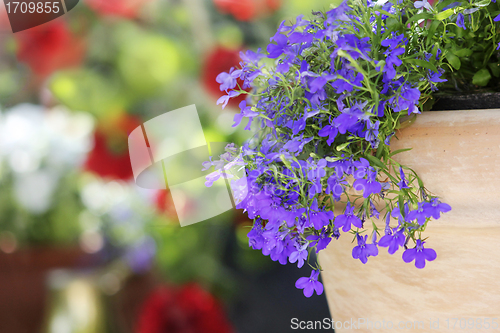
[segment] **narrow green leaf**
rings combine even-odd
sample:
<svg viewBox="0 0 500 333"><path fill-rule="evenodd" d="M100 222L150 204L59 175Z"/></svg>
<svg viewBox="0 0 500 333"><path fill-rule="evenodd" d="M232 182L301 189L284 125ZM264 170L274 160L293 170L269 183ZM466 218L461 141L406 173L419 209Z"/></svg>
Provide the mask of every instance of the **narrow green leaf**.
<svg viewBox="0 0 500 333"><path fill-rule="evenodd" d="M424 186L423 182L419 176L418 178L418 174L412 169L408 167L404 167L407 169L411 171L415 176L418 182L420 188L424 188Z"/></svg>
<svg viewBox="0 0 500 333"><path fill-rule="evenodd" d="M402 195L399 195L398 198L398 204L401 216L405 216L404 211L404 199Z"/></svg>
<svg viewBox="0 0 500 333"><path fill-rule="evenodd" d="M427 40L426 42L427 46L430 46L434 38L435 32L441 23L441 21L433 21L429 29L427 36ZM435 53L437 50L437 48L435 48Z"/></svg>
<svg viewBox="0 0 500 333"><path fill-rule="evenodd" d="M423 12L423 13L418 14L411 17L406 23L409 24L415 21L419 22L417 21L424 19L430 19L434 16L433 15L427 12Z"/></svg>
<svg viewBox="0 0 500 333"><path fill-rule="evenodd" d="M404 195L405 195L405 193L399 190L388 190L387 193L389 194Z"/></svg>
<svg viewBox="0 0 500 333"><path fill-rule="evenodd" d="M392 153L388 156L391 157L397 154L407 151L411 150L413 148L407 148L403 149L400 149L393 152L390 152Z"/></svg>
<svg viewBox="0 0 500 333"><path fill-rule="evenodd" d="M384 163L379 159L371 155L365 155L366 159L374 165L378 167L383 170L386 170L386 167Z"/></svg>
<svg viewBox="0 0 500 333"><path fill-rule="evenodd" d="M378 148L375 155L378 159L381 159L383 154L386 150L386 145L381 143Z"/></svg>
<svg viewBox="0 0 500 333"><path fill-rule="evenodd" d="M396 18L398 17L394 14L393 14L381 9L377 9L377 13L378 12L392 18Z"/></svg>

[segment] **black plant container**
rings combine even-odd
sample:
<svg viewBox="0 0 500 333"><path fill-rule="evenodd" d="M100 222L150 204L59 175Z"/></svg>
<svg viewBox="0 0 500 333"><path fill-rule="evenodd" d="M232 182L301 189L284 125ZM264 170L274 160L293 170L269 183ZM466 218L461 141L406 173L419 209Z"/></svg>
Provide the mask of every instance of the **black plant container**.
<svg viewBox="0 0 500 333"><path fill-rule="evenodd" d="M471 94L453 95L446 95L440 96L438 95L434 97L436 100L431 109L437 111L454 110L460 110L483 109L491 109L500 108L500 92L486 92L484 93Z"/></svg>

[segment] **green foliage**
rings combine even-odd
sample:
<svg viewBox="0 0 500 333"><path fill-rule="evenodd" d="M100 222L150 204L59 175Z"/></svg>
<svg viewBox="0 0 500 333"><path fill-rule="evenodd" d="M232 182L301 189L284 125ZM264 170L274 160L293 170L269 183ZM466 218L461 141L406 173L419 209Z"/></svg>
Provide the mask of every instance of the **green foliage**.
<svg viewBox="0 0 500 333"><path fill-rule="evenodd" d="M84 208L78 193L77 184L77 175L73 173L64 176L60 181L51 200L57 204L51 205L49 209L38 214L31 212L18 203L14 194L13 177L2 177L0 184L1 191L0 192L0 231L5 232L10 232L15 236L17 241L22 245L50 244L55 245L63 245L74 244L83 230L78 220L79 214Z"/></svg>
<svg viewBox="0 0 500 333"><path fill-rule="evenodd" d="M500 12L500 5L489 0L461 2L455 7L442 11L445 7L453 4L454 0L446 0L435 4L435 19L440 21L425 22L426 30L422 32L427 35L427 43L436 43L444 47L445 57L450 67L442 76L448 80L440 89L439 95L454 92L470 93L477 90L498 91L500 83L498 79L500 75L498 67L500 53L497 49L500 41L500 32L497 24L493 20ZM465 30L456 24L457 17L461 12L464 16Z"/></svg>

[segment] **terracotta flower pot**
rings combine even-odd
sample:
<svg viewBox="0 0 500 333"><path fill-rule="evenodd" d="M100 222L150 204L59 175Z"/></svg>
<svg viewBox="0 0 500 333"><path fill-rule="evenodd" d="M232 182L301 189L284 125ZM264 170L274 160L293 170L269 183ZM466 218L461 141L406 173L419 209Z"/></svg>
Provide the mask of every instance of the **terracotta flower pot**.
<svg viewBox="0 0 500 333"><path fill-rule="evenodd" d="M19 250L11 254L0 253L0 333L40 332L43 323L47 301L47 284L46 278L49 271L56 268L79 268L92 266L95 262L96 257L82 252L79 248L73 247L68 248L46 247L33 247Z"/></svg>
<svg viewBox="0 0 500 333"><path fill-rule="evenodd" d="M429 190L453 207L437 221L431 221L425 231L428 246L436 250L438 255L436 260L428 263L424 269L417 269L413 263L407 265L401 258L403 250L399 249L392 257L383 247L377 257L370 257L366 265L352 258L352 237L345 234L320 253L320 262L324 270L322 276L333 320L343 322L342 327L338 322L336 332L344 332L357 327L357 332L389 331L391 324L393 329L403 329L407 332L424 332L439 328L439 332L450 332L460 330L471 332L483 332L488 325L490 330L500 329L500 251L500 110L474 110L429 112L418 116L416 122L398 133L399 140L393 139L391 143L392 149L414 148L410 151L396 155L399 162L412 168L420 175ZM395 226L398 222L392 221L390 226Z"/></svg>

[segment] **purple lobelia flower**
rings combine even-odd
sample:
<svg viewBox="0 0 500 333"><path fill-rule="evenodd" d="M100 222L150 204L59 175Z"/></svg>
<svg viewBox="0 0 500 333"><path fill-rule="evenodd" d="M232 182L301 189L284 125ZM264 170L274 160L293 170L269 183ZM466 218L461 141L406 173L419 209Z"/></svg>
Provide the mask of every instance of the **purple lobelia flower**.
<svg viewBox="0 0 500 333"><path fill-rule="evenodd" d="M415 1L414 6L414 7L418 9L425 8L429 11L433 10L431 4L427 1L429 0L423 0L421 1Z"/></svg>
<svg viewBox="0 0 500 333"><path fill-rule="evenodd" d="M290 254L289 259L290 263L294 263L297 262L298 269L299 268L301 268L306 260L307 260L308 254L307 248L310 244L306 243L302 245L298 244L295 244L295 250Z"/></svg>
<svg viewBox="0 0 500 333"><path fill-rule="evenodd" d="M318 282L319 274L319 270L313 270L310 277L302 277L297 280L295 286L299 289L303 289L303 292L306 297L311 297L315 290L317 295L321 295L323 293L324 287L323 289L323 285L319 280Z"/></svg>
<svg viewBox="0 0 500 333"><path fill-rule="evenodd" d="M354 178L359 179L364 178L370 168L370 164L365 158L361 158L357 161L353 162L354 168L355 166L355 170L353 173Z"/></svg>
<svg viewBox="0 0 500 333"><path fill-rule="evenodd" d="M285 239L286 235L286 232L277 232L273 230L265 231L262 234L264 238L264 245L261 252L265 255L271 255L272 253L271 259L274 261L278 260L280 255L286 247L286 243Z"/></svg>
<svg viewBox="0 0 500 333"><path fill-rule="evenodd" d="M388 247L388 253L390 254L394 254L398 249L404 245L405 241L404 229L402 227L398 232L396 227L391 230L390 228L389 231L390 233L385 235L379 240L378 245L382 247Z"/></svg>
<svg viewBox="0 0 500 333"><path fill-rule="evenodd" d="M337 136L339 131L335 125L326 125L318 132L318 136L323 137L327 137L328 135L327 144L330 146L333 142Z"/></svg>
<svg viewBox="0 0 500 333"><path fill-rule="evenodd" d="M370 167L370 169L367 173L367 178L365 179L357 179L353 184L353 188L358 191L364 190L363 191L363 196L364 198L368 198L371 194L377 194L381 192L382 188L381 184L376 180L377 174L377 173L374 169Z"/></svg>
<svg viewBox="0 0 500 333"><path fill-rule="evenodd" d="M355 207L351 206L351 202L348 202L344 212L344 214L338 215L335 219L334 223L336 228L342 228L343 232L347 232L351 230L351 225L353 225L358 228L362 228L362 222L360 218L358 216L354 215L354 211Z"/></svg>
<svg viewBox="0 0 500 333"><path fill-rule="evenodd" d="M273 261L277 261L282 265L286 265L288 262L289 257L294 251L295 253L296 247L293 245L295 244L295 240L293 240L289 234L287 234L284 239L284 246L283 250L279 253L274 253L272 252L270 256Z"/></svg>
<svg viewBox="0 0 500 333"><path fill-rule="evenodd" d="M240 95L240 92L234 90L230 90L227 95L224 95L218 99L216 104L218 105L222 103L222 108L224 109L229 101L229 99L237 96Z"/></svg>
<svg viewBox="0 0 500 333"><path fill-rule="evenodd" d="M244 64L258 66L259 60L266 56L264 55L266 54L261 53L261 48L260 48L256 51L248 50L244 51L246 52L240 51L240 58L242 59Z"/></svg>
<svg viewBox="0 0 500 333"><path fill-rule="evenodd" d="M377 148L378 144L378 137L379 131L380 121L377 120L375 123L373 123L369 121L367 123L367 129L365 135L365 140L367 140L371 144L373 148Z"/></svg>
<svg viewBox="0 0 500 333"><path fill-rule="evenodd" d="M293 228L296 224L296 220L302 216L305 211L305 208L301 208L297 209L294 207L285 205L284 210L283 220L287 223L287 227L289 228Z"/></svg>
<svg viewBox="0 0 500 333"><path fill-rule="evenodd" d="M352 92L355 86L361 86L364 78L363 74L357 72L353 70L346 67L343 67L336 71L336 79L331 84L331 86L336 89L336 93L341 94L345 92Z"/></svg>
<svg viewBox="0 0 500 333"><path fill-rule="evenodd" d="M390 133L386 138L385 137L384 144L389 145L390 145L390 141L393 135L394 137L395 133L396 132L394 132Z"/></svg>
<svg viewBox="0 0 500 333"><path fill-rule="evenodd" d="M328 167L335 170L336 173L340 178L344 173L349 174L353 174L355 170L355 166L353 160L352 162L352 158L348 159L343 159L328 163ZM342 158L344 158L344 155L342 155Z"/></svg>
<svg viewBox="0 0 500 333"><path fill-rule="evenodd" d="M435 84L436 83L440 83L445 82L448 80L440 78L442 74L440 71L436 72L429 70L427 75L427 79L429 82L431 86L431 90L433 91L437 91L438 90Z"/></svg>
<svg viewBox="0 0 500 333"><path fill-rule="evenodd" d="M397 205L391 212L391 216L398 219L399 223L401 223L405 221L407 221L406 218L408 215L409 211L409 207L407 203L404 204L403 209L403 214L401 214L401 210L399 206L399 203L397 203Z"/></svg>
<svg viewBox="0 0 500 333"><path fill-rule="evenodd" d="M426 210L428 209L425 207L423 202L419 202L416 210L413 210L408 213L407 218L408 222L416 219L419 225L421 225L425 224L426 220L427 217L431 216L431 212Z"/></svg>
<svg viewBox="0 0 500 333"><path fill-rule="evenodd" d="M323 169L326 167L327 163L325 159L320 159L317 163L311 160L308 160L308 164L309 170L307 173L307 177L309 181L314 183L309 187L308 195L309 193L309 198L313 198L317 193L322 193L322 187L321 182L322 178L326 175L326 171Z"/></svg>
<svg viewBox="0 0 500 333"><path fill-rule="evenodd" d="M408 249L404 252L402 257L404 262L409 263L415 260L415 266L420 269L425 268L425 261L432 261L436 259L437 255L435 250L428 248L424 248L424 241L418 239L416 242L416 248Z"/></svg>
<svg viewBox="0 0 500 333"><path fill-rule="evenodd" d="M288 128L292 129L292 132L293 136L296 136L305 129L306 125L306 118L304 117L302 117L297 120L289 120L286 125Z"/></svg>
<svg viewBox="0 0 500 333"><path fill-rule="evenodd" d="M368 235L362 236L359 234L356 235L357 239L358 245L353 248L352 253L352 257L355 259L359 259L365 265L369 256L377 256L378 254L378 249L376 245L374 244L366 244L367 236Z"/></svg>
<svg viewBox="0 0 500 333"><path fill-rule="evenodd" d="M401 86L400 94L398 96L390 98L394 112L400 112L408 109L408 115L415 113L420 113L418 107L420 95L420 90L411 86L410 84L406 83Z"/></svg>
<svg viewBox="0 0 500 333"><path fill-rule="evenodd" d="M309 228L313 226L311 221L305 214L299 216L297 221L296 224L296 228L298 233L302 234L305 232L306 228Z"/></svg>
<svg viewBox="0 0 500 333"><path fill-rule="evenodd" d="M376 209L375 205L371 199L370 201L370 211L371 215L369 216L373 216L378 219L379 219L380 215L380 212Z"/></svg>
<svg viewBox="0 0 500 333"><path fill-rule="evenodd" d="M281 199L278 197L274 197L269 195L264 192L262 192L257 195L258 199L255 203L256 208L258 211L260 216L264 219L269 221L269 223L273 224L281 220L282 220L285 210L281 205Z"/></svg>
<svg viewBox="0 0 500 333"><path fill-rule="evenodd" d="M332 238L328 236L326 231L324 228L319 235L311 235L306 238L307 240L312 242L308 246L312 247L316 246L316 253L326 248L330 242L331 242Z"/></svg>
<svg viewBox="0 0 500 333"><path fill-rule="evenodd" d="M353 34L346 34L339 36L336 42L338 48L333 51L332 55L336 56L338 51L342 50L346 52L355 60L361 58L366 60L370 60L367 54L371 51L371 46L368 42L370 38L369 37L359 38Z"/></svg>
<svg viewBox="0 0 500 333"><path fill-rule="evenodd" d="M460 5L462 3L458 2L454 2L450 4L443 8L443 11L447 11L445 10L456 7Z"/></svg>
<svg viewBox="0 0 500 333"><path fill-rule="evenodd" d="M291 152L296 154L300 153L305 145L314 139L315 138L311 137L304 139L303 134L299 137L296 137L286 143L283 148Z"/></svg>
<svg viewBox="0 0 500 333"><path fill-rule="evenodd" d="M264 233L262 226L261 221L259 218L254 224L252 228L248 234L249 241L249 245L252 249L257 250L259 250L263 248L265 240L263 236L263 231Z"/></svg>
<svg viewBox="0 0 500 333"><path fill-rule="evenodd" d="M350 21L350 18L344 13L350 9L351 8L347 5L347 1L343 1L340 5L333 9L332 9L326 13L327 17L326 21L325 22L325 26L333 24L336 21Z"/></svg>
<svg viewBox="0 0 500 333"><path fill-rule="evenodd" d="M234 123L232 127L235 127L239 125L243 117L245 117L249 118L249 125L247 125L248 128L251 123L253 118L259 115L259 113L251 110L251 106L248 106L246 101L244 100L242 101L241 101L239 105L241 112L237 114L235 114L234 119ZM249 127L248 130L250 129Z"/></svg>
<svg viewBox="0 0 500 333"><path fill-rule="evenodd" d="M428 217L432 217L431 216L435 219L439 219L440 217L440 213L443 212L443 213L447 212L451 210L451 206L445 203L440 202L437 198L433 198L428 202L424 203L424 208L426 212Z"/></svg>
<svg viewBox="0 0 500 333"><path fill-rule="evenodd" d="M325 208L319 209L318 206L317 199L314 199L313 202L310 207L308 214L308 216L313 225L316 230L320 230L327 225L331 222L329 221L334 219L334 216L332 211L325 211Z"/></svg>
<svg viewBox="0 0 500 333"><path fill-rule="evenodd" d="M407 189L411 188L409 187L405 177L405 175L402 167L400 167L400 175L401 181L399 182L398 183L399 188L402 189Z"/></svg>
<svg viewBox="0 0 500 333"><path fill-rule="evenodd" d="M223 72L219 74L216 78L216 83L217 81L220 85L220 90L222 91L226 91L227 93L227 90L235 88L237 81L236 79L238 74L242 71L241 70L237 70L235 74L234 68L231 68L229 73Z"/></svg>
<svg viewBox="0 0 500 333"><path fill-rule="evenodd" d="M323 88L327 82L336 77L333 75L327 75L323 76L320 76L313 79L309 82L309 89L311 93L315 93L319 91L324 90L324 88Z"/></svg>
<svg viewBox="0 0 500 333"><path fill-rule="evenodd" d="M334 119L333 120L335 127L338 129L339 133L344 134L350 129L359 121L359 117L361 116L361 111L353 108L347 108L343 110L341 114Z"/></svg>
<svg viewBox="0 0 500 333"><path fill-rule="evenodd" d="M287 36L278 32L270 39L275 42L276 42L276 44L272 44L272 43L267 46L267 50L269 54L267 58L278 58L284 52L284 48L287 47L288 41L288 40Z"/></svg>
<svg viewBox="0 0 500 333"><path fill-rule="evenodd" d="M386 64L382 71L386 74L384 77L384 82L388 82L396 76L396 72L395 67L401 66L402 61L399 57L404 54L405 50L405 46L406 40L402 34L398 35L393 34L392 38L388 38L382 41L381 45L388 48L384 53L386 56Z"/></svg>
<svg viewBox="0 0 500 333"><path fill-rule="evenodd" d="M343 193L345 188L348 184L346 180L342 177L338 176L337 172L335 172L328 178L327 183L327 187L325 191L327 194L331 194L333 198L335 201L339 201Z"/></svg>
<svg viewBox="0 0 500 333"><path fill-rule="evenodd" d="M464 22L464 15L461 13L460 12L457 16L457 18L456 22L457 26L463 28L465 31L466 29Z"/></svg>

